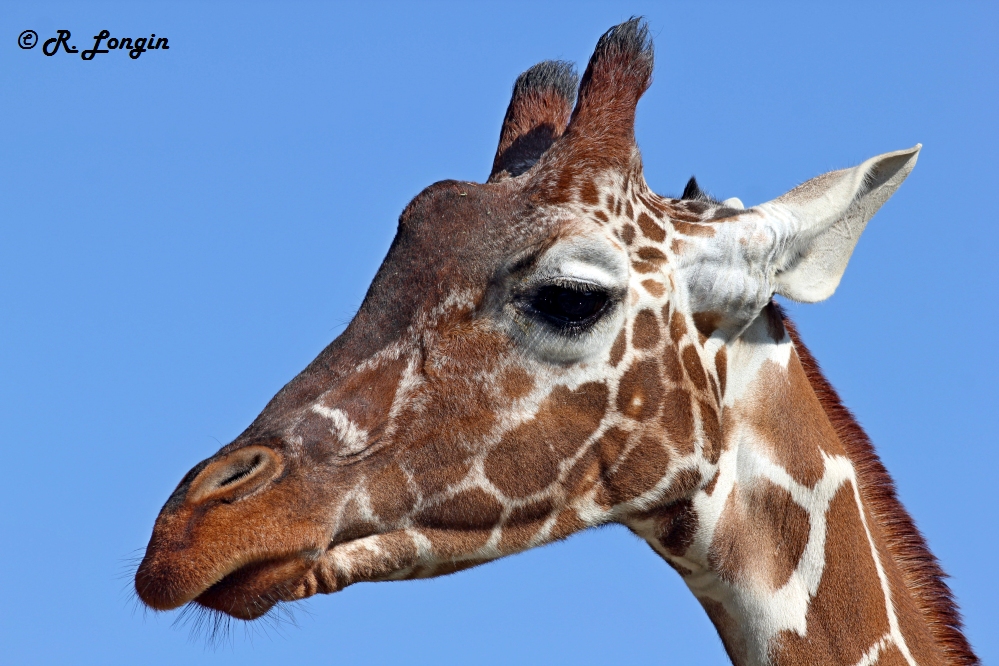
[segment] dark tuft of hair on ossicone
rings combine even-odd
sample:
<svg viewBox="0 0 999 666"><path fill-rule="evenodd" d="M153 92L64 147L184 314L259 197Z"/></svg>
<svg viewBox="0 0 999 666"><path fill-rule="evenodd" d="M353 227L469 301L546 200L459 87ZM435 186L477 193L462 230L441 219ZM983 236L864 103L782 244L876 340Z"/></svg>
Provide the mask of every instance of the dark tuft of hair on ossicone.
<svg viewBox="0 0 999 666"><path fill-rule="evenodd" d="M533 66L518 76L513 89L513 97L538 92L553 91L571 105L575 102L576 93L579 81L579 76L573 63L560 60L547 60Z"/></svg>
<svg viewBox="0 0 999 666"><path fill-rule="evenodd" d="M537 64L522 73L516 80L501 131L499 144L488 182L497 182L523 174L532 167L565 130L575 101L579 77L573 64L567 61L549 60Z"/></svg>

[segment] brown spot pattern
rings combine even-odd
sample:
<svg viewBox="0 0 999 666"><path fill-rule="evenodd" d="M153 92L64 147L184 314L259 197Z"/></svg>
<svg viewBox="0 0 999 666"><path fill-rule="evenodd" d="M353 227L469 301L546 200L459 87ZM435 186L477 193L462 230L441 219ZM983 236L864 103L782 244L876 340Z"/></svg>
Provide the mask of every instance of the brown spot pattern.
<svg viewBox="0 0 999 666"><path fill-rule="evenodd" d="M638 273L644 274L653 273L659 271L658 265L648 262L636 261L638 262L633 262L633 269Z"/></svg>
<svg viewBox="0 0 999 666"><path fill-rule="evenodd" d="M665 230L648 215L641 211L636 222L644 236L657 243L662 243L666 237Z"/></svg>
<svg viewBox="0 0 999 666"><path fill-rule="evenodd" d="M562 539L587 527L579 518L575 510L567 509L561 512L556 520L556 523L552 530L552 535L554 539Z"/></svg>
<svg viewBox="0 0 999 666"><path fill-rule="evenodd" d="M642 280L642 285L653 297L660 298L665 294L665 287L658 281L651 279Z"/></svg>
<svg viewBox="0 0 999 666"><path fill-rule="evenodd" d="M459 530L467 531L482 530L488 531L498 524L503 508L499 502L480 488L473 488L461 492L440 502L424 508L414 516L414 522L417 526L434 529Z"/></svg>
<svg viewBox="0 0 999 666"><path fill-rule="evenodd" d="M628 432L616 427L610 427L599 439L597 445L600 461L601 469L606 470L613 466L620 456L627 442L628 436Z"/></svg>
<svg viewBox="0 0 999 666"><path fill-rule="evenodd" d="M623 227L621 232L622 238L627 245L631 245L635 237L636 233L635 227L630 224L625 224Z"/></svg>
<svg viewBox="0 0 999 666"><path fill-rule="evenodd" d="M708 496L712 495L718 480L720 472L716 470L714 474L705 486L704 491Z"/></svg>
<svg viewBox="0 0 999 666"><path fill-rule="evenodd" d="M814 663L815 655L823 655L829 664L855 664L867 649L888 632L887 610L876 568L854 498L852 483L846 482L836 494L828 509L825 554L825 567L816 595L810 603L806 620L807 628L805 637L791 631L780 632L771 647L770 655L775 663Z"/></svg>
<svg viewBox="0 0 999 666"><path fill-rule="evenodd" d="M720 347L715 356L715 367L720 387L721 394L724 395L725 391L727 375L727 354L725 346Z"/></svg>
<svg viewBox="0 0 999 666"><path fill-rule="evenodd" d="M663 402L662 424L667 434L669 441L681 455L687 455L694 452L694 419L691 404L691 396L684 390L671 390L666 396Z"/></svg>
<svg viewBox="0 0 999 666"><path fill-rule="evenodd" d="M713 227L697 224L692 224L673 219L673 225L677 232L689 236L700 236L711 237L715 235L715 231ZM699 219L695 217L691 219Z"/></svg>
<svg viewBox="0 0 999 666"><path fill-rule="evenodd" d="M406 457L406 465L420 491L424 496L428 496L445 488L449 488L464 479L471 467L471 459L461 455L455 455L453 451L448 451L436 437L428 437L426 441L409 450Z"/></svg>
<svg viewBox="0 0 999 666"><path fill-rule="evenodd" d="M670 460L669 452L660 442L650 437L642 437L608 478L608 483L613 501L618 502L630 500L652 489L666 476Z"/></svg>
<svg viewBox="0 0 999 666"><path fill-rule="evenodd" d="M896 645L892 644L883 649L876 662L877 666L908 666L908 662Z"/></svg>
<svg viewBox="0 0 999 666"><path fill-rule="evenodd" d="M702 426L705 435L704 448L704 454L707 460L713 464L717 462L724 446L721 424L716 410L710 405L702 400L698 400Z"/></svg>
<svg viewBox="0 0 999 666"><path fill-rule="evenodd" d="M541 491L555 481L558 475L558 463L583 443L598 427L607 406L607 388L603 384L592 382L583 385L574 391L561 387L556 388L542 404L534 418L505 434L501 441L488 455L485 462L485 474L499 490L509 497L522 497Z"/></svg>
<svg viewBox="0 0 999 666"><path fill-rule="evenodd" d="M723 581L745 584L754 579L764 584L771 590L778 590L788 581L804 551L809 535L809 521L807 512L793 501L789 492L765 479L756 479L748 490L737 483L726 502L709 551L709 564Z"/></svg>
<svg viewBox="0 0 999 666"><path fill-rule="evenodd" d="M682 371L679 356L675 347L671 346L666 346L663 351L662 360L666 378L675 383L680 383L682 379Z"/></svg>
<svg viewBox="0 0 999 666"><path fill-rule="evenodd" d="M623 327L618 334L611 348L609 362L612 367L616 367L621 361L626 350L626 333Z"/></svg>
<svg viewBox="0 0 999 666"><path fill-rule="evenodd" d="M723 318L721 314L712 311L694 313L692 318L699 333L705 337L709 337L719 328Z"/></svg>
<svg viewBox="0 0 999 666"><path fill-rule="evenodd" d="M761 369L747 405L748 417L769 448L776 462L798 482L811 487L822 477L824 466L820 451L835 453L838 446L836 434L821 408L815 395L809 388L796 354L792 353L786 372L775 363L767 362Z"/></svg>
<svg viewBox="0 0 999 666"><path fill-rule="evenodd" d="M659 249L647 246L639 249L638 253L638 257L644 261L652 263L663 263L667 262L667 256Z"/></svg>
<svg viewBox="0 0 999 666"><path fill-rule="evenodd" d="M683 316L679 311L674 310L669 320L670 322L670 330L671 338L675 344L679 344L682 339L687 335L687 326Z"/></svg>
<svg viewBox="0 0 999 666"><path fill-rule="evenodd" d="M542 523L555 508L550 500L543 500L514 509L503 525L499 548L502 552L514 552L526 548L540 528Z"/></svg>
<svg viewBox="0 0 999 666"><path fill-rule="evenodd" d="M642 421L653 417L658 410L663 394L663 387L655 361L651 360L643 360L634 364L622 377L617 398L617 408L619 412L631 418Z"/></svg>
<svg viewBox="0 0 999 666"><path fill-rule="evenodd" d="M649 349L655 346L659 341L660 336L659 329L659 325L654 312L648 309L642 309L635 317L633 325L632 341L634 346L639 349Z"/></svg>
<svg viewBox="0 0 999 666"><path fill-rule="evenodd" d="M528 372L521 368L517 367L507 368L502 375L500 381L501 390L506 397L513 399L523 398L533 390L535 382L533 378Z"/></svg>
<svg viewBox="0 0 999 666"><path fill-rule="evenodd" d="M391 518L407 513L412 506L416 498L410 491L407 477L397 464L389 464L374 474L368 484L369 498L373 512L380 517Z"/></svg>
<svg viewBox="0 0 999 666"><path fill-rule="evenodd" d="M688 345L683 349L682 354L683 364L688 376L694 385L698 390L703 391L707 388L707 379L703 368L701 364L701 360L697 351L692 345Z"/></svg>

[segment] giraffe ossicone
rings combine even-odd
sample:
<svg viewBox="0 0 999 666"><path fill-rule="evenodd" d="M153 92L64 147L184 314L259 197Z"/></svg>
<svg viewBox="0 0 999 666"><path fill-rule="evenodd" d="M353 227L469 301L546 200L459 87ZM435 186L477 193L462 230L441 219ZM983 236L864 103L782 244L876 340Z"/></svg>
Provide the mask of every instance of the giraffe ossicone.
<svg viewBox="0 0 999 666"><path fill-rule="evenodd" d="M580 81L567 62L542 62L517 79L488 182L443 181L423 190L402 213L395 239L359 311L345 331L271 401L243 434L185 475L159 515L134 584L142 601L161 611L190 603L250 621L277 604L340 590L351 583L440 576L569 536L590 526L619 521L637 533L682 576L717 628L735 664L976 664L940 569L900 503L872 447L825 379L772 297L815 302L834 293L863 227L913 169L920 147L879 155L855 167L817 177L772 201L747 208L737 199L714 201L691 180L680 199L660 197L646 186L634 134L635 106L652 79L653 51L645 24L632 19L602 36Z"/></svg>

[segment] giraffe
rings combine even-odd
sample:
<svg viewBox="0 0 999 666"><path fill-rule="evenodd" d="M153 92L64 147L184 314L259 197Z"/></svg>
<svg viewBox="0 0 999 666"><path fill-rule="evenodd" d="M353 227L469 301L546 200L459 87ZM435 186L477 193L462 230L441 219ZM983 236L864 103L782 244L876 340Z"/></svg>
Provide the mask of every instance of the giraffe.
<svg viewBox="0 0 999 666"><path fill-rule="evenodd" d="M633 129L637 102L652 81L653 49L644 21L633 18L602 35L581 80L570 63L546 60L517 78L487 182L443 181L426 188L404 210L392 245L356 316L340 336L278 393L242 435L187 472L162 509L134 581L139 598L152 609L168 610L190 603L243 620L259 619L277 604L342 589L356 582L438 577L557 540L589 527L617 521L636 533L681 576L713 622L734 664L977 664L942 571L900 501L869 440L840 401L773 296L814 303L832 296L864 226L914 168L920 145L814 178L772 201L746 209L738 199L714 200L692 178L679 199L660 197L646 185Z"/></svg>

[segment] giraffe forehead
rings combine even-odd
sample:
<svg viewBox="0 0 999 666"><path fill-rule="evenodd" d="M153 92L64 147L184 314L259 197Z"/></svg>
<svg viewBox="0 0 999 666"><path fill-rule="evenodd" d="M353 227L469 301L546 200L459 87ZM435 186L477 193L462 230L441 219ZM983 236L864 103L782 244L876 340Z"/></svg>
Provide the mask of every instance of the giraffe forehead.
<svg viewBox="0 0 999 666"><path fill-rule="evenodd" d="M669 271L668 258L682 246L674 242L678 231L699 233L706 235L715 233L708 227L695 227L686 221L699 221L706 206L692 213L680 202L663 199L649 190L639 168L633 172L625 174L610 172L597 175L588 186L581 188L580 195L571 205L573 214L588 222L590 227L600 230L613 240L615 247L630 258L633 272L640 274L665 273Z"/></svg>

